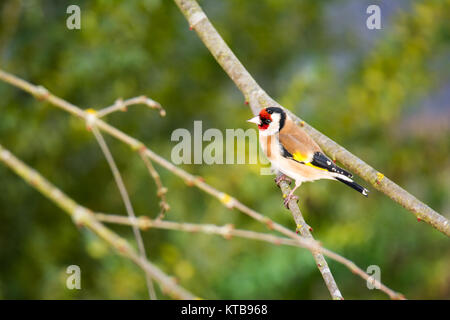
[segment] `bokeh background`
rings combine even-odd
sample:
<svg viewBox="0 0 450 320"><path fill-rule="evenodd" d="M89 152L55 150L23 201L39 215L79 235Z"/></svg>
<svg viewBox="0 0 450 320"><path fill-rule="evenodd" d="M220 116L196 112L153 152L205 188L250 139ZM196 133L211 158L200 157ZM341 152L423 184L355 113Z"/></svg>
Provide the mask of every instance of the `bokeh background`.
<svg viewBox="0 0 450 320"><path fill-rule="evenodd" d="M450 208L450 0L407 1L206 0L200 2L214 25L261 86L284 106L382 172L449 219ZM0 67L45 88L82 108L99 108L112 104L118 97L128 98L144 94L160 102L168 110L165 118L141 106L108 116L108 122L144 142L156 152L168 159L175 144L169 137L176 128L193 129L193 120L203 120L203 129L250 128L245 121L251 115L239 91L221 69L171 0L88 1L4 0L0 2ZM5 167L0 165L0 299L147 299L144 275L134 264L120 257L88 231L78 229L63 212ZM369 186L372 191L368 200L340 183L323 181L304 185L299 190L300 206L317 239L327 247L351 259L364 269L371 265L380 265L382 282L413 299L450 299L450 246L448 238ZM150 259L200 297L218 299L326 299L330 297L309 251L241 239L225 240L219 236L153 230L143 233ZM0 142L77 201L95 211L126 214L111 173L96 142L81 121L6 84L0 82ZM296 228L271 177L259 175L260 165L181 165L185 169L291 229ZM236 211L232 211L162 168L157 168L168 190L169 220L220 224L233 223L236 227L265 232L265 227ZM136 212L154 217L159 210L155 187L139 157L126 146L106 136L123 176ZM384 293L367 289L365 282L334 261L328 261L345 299L385 299ZM82 290L68 290L65 286L67 265L78 264L82 271ZM366 29L366 7L378 3L382 14L382 30ZM66 7L75 3L81 7L81 30L66 29ZM114 230L134 242L130 227L112 226Z"/></svg>

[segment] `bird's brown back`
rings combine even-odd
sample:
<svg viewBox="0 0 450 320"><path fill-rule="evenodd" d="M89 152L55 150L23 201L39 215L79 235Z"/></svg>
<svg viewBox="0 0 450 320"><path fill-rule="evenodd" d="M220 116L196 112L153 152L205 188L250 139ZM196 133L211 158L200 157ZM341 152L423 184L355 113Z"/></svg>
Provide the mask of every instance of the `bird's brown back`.
<svg viewBox="0 0 450 320"><path fill-rule="evenodd" d="M299 127L290 119L286 119L284 127L280 130L279 135L279 141L288 152L293 155L298 154L307 161L311 160L314 153L317 152L322 152L320 148L317 144L303 129Z"/></svg>

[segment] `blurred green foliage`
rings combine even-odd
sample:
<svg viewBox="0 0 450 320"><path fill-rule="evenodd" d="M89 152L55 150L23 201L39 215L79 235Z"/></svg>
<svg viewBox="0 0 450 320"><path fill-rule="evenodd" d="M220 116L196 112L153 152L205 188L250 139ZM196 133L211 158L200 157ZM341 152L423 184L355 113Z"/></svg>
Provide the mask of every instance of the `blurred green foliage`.
<svg viewBox="0 0 450 320"><path fill-rule="evenodd" d="M450 200L450 104L450 1L378 1L382 11L382 30L367 30L365 23L368 1L206 0L200 2L222 36L266 91L292 111L394 180L436 210L449 217ZM110 123L142 141L168 160L175 142L169 140L176 127L192 130L194 120L203 120L203 128L246 128L250 113L237 89L212 57L171 0L80 1L82 30L66 29L66 8L74 1L26 0L5 0L0 3L0 65L4 69L39 85L83 108L99 108L112 104L118 97L128 98L144 94L162 103L168 114L161 120L156 112L139 106L107 117ZM147 297L143 274L135 265L120 257L89 232L76 228L67 215L4 167L0 165L0 298L125 299ZM448 238L424 223L418 223L414 216L374 189L367 200L339 183L323 181L304 185L298 190L301 208L317 240L363 267L379 265L383 283L411 298L450 298L450 254ZM243 239L226 240L216 236L152 230L143 234L150 258L164 271L177 277L182 285L204 298L325 299L330 297L309 252L297 248L281 247ZM0 142L84 206L103 212L126 214L118 191L96 141L81 121L6 84L0 83ZM208 183L239 198L244 203L292 229L296 228L271 176L261 176L257 165L182 165L188 172L204 177ZM191 187L166 170L158 168L172 208L166 219L197 223L234 224L239 228L266 231L265 227L236 211L228 211L218 201ZM137 213L155 216L159 209L154 185L139 157L125 146L107 136ZM384 293L367 289L365 282L332 260L329 264L345 298L384 299ZM78 264L82 271L82 290L69 291L65 286L67 265ZM130 227L112 226L114 230L134 241Z"/></svg>

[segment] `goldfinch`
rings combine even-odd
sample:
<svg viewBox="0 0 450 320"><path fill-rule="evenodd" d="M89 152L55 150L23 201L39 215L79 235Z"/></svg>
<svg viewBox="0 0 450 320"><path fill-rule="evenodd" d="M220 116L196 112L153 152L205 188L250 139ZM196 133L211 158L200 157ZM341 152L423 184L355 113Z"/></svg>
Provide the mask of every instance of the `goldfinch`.
<svg viewBox="0 0 450 320"><path fill-rule="evenodd" d="M276 180L277 184L287 176L295 180L295 186L290 193L284 200L284 205L287 207L290 200L294 197L298 199L293 193L303 182L313 181L321 179L329 179L339 181L354 189L367 197L369 191L352 180L353 175L349 172L339 167L330 159L326 156L317 144L304 130L297 126L291 118L281 108L275 107L269 107L261 110L258 116L248 120L248 122L257 124L259 131L259 140L263 151L275 170L284 174Z"/></svg>

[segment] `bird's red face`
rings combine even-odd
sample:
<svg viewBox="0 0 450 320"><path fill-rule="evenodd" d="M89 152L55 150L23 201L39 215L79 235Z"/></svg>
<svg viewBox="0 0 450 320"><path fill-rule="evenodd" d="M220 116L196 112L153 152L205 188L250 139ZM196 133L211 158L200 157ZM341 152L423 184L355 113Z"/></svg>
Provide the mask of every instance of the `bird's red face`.
<svg viewBox="0 0 450 320"><path fill-rule="evenodd" d="M272 116L272 112L268 112L266 107L260 111L259 115L247 121L249 122L257 124L260 131L261 130L262 131L267 129L270 125L270 124L273 120L271 114Z"/></svg>
<svg viewBox="0 0 450 320"><path fill-rule="evenodd" d="M260 124L258 124L259 131L260 130L266 130L269 126L272 121L271 113L267 112L266 108L265 108L261 110L259 116L260 120Z"/></svg>

